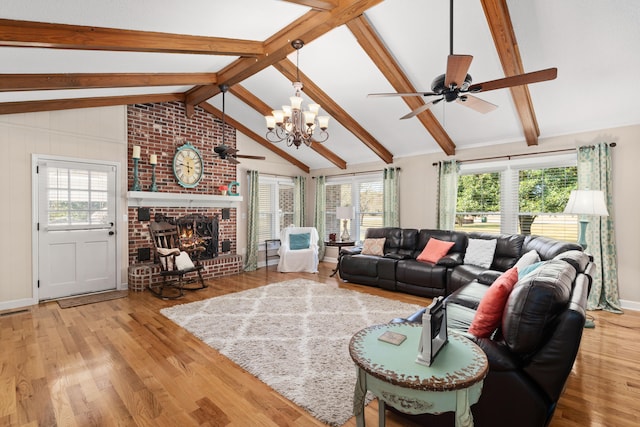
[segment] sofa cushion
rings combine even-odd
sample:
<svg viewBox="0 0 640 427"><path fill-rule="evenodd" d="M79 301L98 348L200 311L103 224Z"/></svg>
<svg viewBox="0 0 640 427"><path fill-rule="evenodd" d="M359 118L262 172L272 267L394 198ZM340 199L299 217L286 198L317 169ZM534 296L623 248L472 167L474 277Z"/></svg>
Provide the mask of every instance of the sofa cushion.
<svg viewBox="0 0 640 427"><path fill-rule="evenodd" d="M534 352L544 344L554 326L557 317L568 305L576 273L574 268L566 262L561 260L552 260L518 282L509 296L502 321L502 332L505 342L512 352L525 356Z"/></svg>
<svg viewBox="0 0 640 427"><path fill-rule="evenodd" d="M361 254L366 255L371 255L384 256L384 245L387 238L366 238L363 243Z"/></svg>
<svg viewBox="0 0 640 427"><path fill-rule="evenodd" d="M296 234L289 234L289 247L291 250L295 250L308 249L310 246L310 233L300 233Z"/></svg>
<svg viewBox="0 0 640 427"><path fill-rule="evenodd" d="M496 247L493 262L490 269L503 272L514 266L516 262L521 256L523 252L523 245L525 240L525 236L516 234L515 235L499 234L477 232L473 232L468 235L469 238L482 239L497 239Z"/></svg>
<svg viewBox="0 0 640 427"><path fill-rule="evenodd" d="M519 271L518 275L520 280L521 279L525 277L525 276L539 268L543 266L546 262L547 261L539 261L539 262L529 265L525 267L521 270L517 270Z"/></svg>
<svg viewBox="0 0 640 427"><path fill-rule="evenodd" d="M476 314L469 329L469 333L477 337L482 338L490 337L491 335L500 325L505 305L509 296L518 280L518 272L517 268L513 267L502 274L489 288L480 301Z"/></svg>
<svg viewBox="0 0 640 427"><path fill-rule="evenodd" d="M492 264L498 239L477 239L469 238L467 247L464 258L464 263L467 264L476 265L488 269Z"/></svg>
<svg viewBox="0 0 640 427"><path fill-rule="evenodd" d="M427 243L424 249L416 259L419 261L424 261L433 263L437 263L439 259L446 255L451 248L455 244L452 242L447 242L433 238L431 238Z"/></svg>
<svg viewBox="0 0 640 427"><path fill-rule="evenodd" d="M524 241L523 251L526 252L535 249L539 255L541 260L550 260L560 253L572 250L582 251L582 247L575 243L565 242L542 236L527 235Z"/></svg>
<svg viewBox="0 0 640 427"><path fill-rule="evenodd" d="M518 270L520 274L524 268L530 265L541 261L539 254L533 249L526 253L516 262L515 266Z"/></svg>

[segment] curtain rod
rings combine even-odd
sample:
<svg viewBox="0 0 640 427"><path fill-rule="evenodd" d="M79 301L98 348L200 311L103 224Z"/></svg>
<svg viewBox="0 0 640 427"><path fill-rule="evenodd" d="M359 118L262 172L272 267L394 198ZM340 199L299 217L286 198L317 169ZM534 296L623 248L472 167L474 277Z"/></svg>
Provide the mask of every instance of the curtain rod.
<svg viewBox="0 0 640 427"><path fill-rule="evenodd" d="M326 175L327 178L342 176L353 175L351 176L366 174L376 173L377 172L382 174L383 170L373 170L371 171L366 171L356 172L346 173L331 175ZM396 171L401 171L401 168L397 167L399 168L395 168ZM315 175L312 179L316 179Z"/></svg>
<svg viewBox="0 0 640 427"><path fill-rule="evenodd" d="M566 152L572 152L576 150L575 148L554 150L532 153L525 153L510 155L505 155L465 160L457 162L460 163L473 162L480 161L502 159L507 158L505 159L511 160L511 158L520 157L539 155ZM577 147L577 149L584 148L595 148L594 144L589 146L583 146ZM617 143L613 142L608 144L611 147L616 147ZM431 166L437 166L439 162L434 162Z"/></svg>

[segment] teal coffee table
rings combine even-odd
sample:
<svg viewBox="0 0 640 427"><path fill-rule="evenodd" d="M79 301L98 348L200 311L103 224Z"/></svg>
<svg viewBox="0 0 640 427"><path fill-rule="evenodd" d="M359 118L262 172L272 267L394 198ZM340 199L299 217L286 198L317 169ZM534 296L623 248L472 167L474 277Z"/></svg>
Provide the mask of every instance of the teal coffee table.
<svg viewBox="0 0 640 427"><path fill-rule="evenodd" d="M368 327L356 333L352 338L349 345L350 354L357 367L357 379L354 396L354 413L358 427L365 427L364 410L365 393L370 390L379 400L379 426L385 426L385 405L389 405L405 413L411 414L455 412L456 427L473 427L473 418L469 407L478 401L481 395L483 380L488 370L488 362L485 354L476 344L459 334L449 331L449 341L440 351L431 366L426 366L416 363L422 329L422 324L385 324ZM408 336L399 346L378 339L386 330Z"/></svg>

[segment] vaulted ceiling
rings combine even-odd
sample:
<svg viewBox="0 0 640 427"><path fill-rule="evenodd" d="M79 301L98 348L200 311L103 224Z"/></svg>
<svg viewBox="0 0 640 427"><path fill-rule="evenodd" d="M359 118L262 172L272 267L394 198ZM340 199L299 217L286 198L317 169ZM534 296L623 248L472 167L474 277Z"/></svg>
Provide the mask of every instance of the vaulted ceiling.
<svg viewBox="0 0 640 427"><path fill-rule="evenodd" d="M539 145L540 138L640 123L635 101L640 94L640 56L634 53L640 48L640 7L635 0L619 0L615 2L580 1L454 0L453 52L474 56L469 71L475 84L557 66L558 79L524 86L479 93L475 96L500 107L485 115L456 103L443 102L408 120L398 119L430 100L422 97L367 98L367 93L431 91L431 80L445 72L450 39L449 0L184 0L178 3L167 0L110 1L66 0L4 0L0 14L0 114L178 100L186 102L188 114L196 105L221 118L220 84L230 85L225 108L227 122L255 141L305 170L377 161L390 163L396 158L439 151L452 156L461 148L517 141L530 145ZM305 103L316 101L331 118L328 142L298 149L265 141L264 115L288 102L296 76L294 38L306 42L299 52L300 77L303 83Z"/></svg>

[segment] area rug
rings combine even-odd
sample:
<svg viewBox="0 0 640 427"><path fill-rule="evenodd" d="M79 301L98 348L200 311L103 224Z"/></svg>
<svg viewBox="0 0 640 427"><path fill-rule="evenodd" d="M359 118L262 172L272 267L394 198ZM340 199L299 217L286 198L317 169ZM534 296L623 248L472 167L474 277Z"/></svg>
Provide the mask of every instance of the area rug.
<svg viewBox="0 0 640 427"><path fill-rule="evenodd" d="M161 313L196 336L210 346L216 349L281 394L306 410L321 421L332 426L341 426L353 416L353 396L357 372L348 350L348 344L354 333L367 326L385 323L396 317L409 315L421 307L305 279L295 279L245 291L163 309Z"/></svg>
<svg viewBox="0 0 640 427"><path fill-rule="evenodd" d="M112 291L97 293L75 297L68 298L56 300L62 309L73 307L121 298L129 296L127 290L122 291Z"/></svg>

